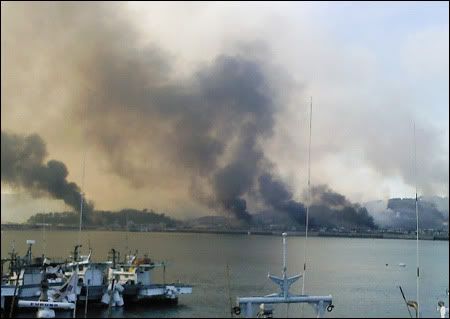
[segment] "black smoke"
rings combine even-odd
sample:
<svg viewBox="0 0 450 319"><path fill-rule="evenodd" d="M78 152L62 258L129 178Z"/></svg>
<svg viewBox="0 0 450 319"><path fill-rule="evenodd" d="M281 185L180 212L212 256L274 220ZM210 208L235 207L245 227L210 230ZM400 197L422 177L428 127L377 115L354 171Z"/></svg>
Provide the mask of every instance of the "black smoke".
<svg viewBox="0 0 450 319"><path fill-rule="evenodd" d="M121 77L122 84L119 92L111 87L109 82L99 82L95 84L105 86L102 90L109 92L116 91L95 103L89 103L89 128L92 136L102 150L107 153L114 171L138 187L146 185L146 163L143 159L152 156L165 158L167 164L183 170L188 178L201 178L211 192L209 199L215 207L231 213L236 217L246 221L250 221L250 215L245 198L253 187L256 179L263 171L263 164L266 160L259 144L259 139L270 136L273 128L276 107L267 87L267 79L261 66L257 63L239 56L219 56L212 64L199 71L183 84L160 83L156 80L148 81L141 80L148 85L144 87L135 77L144 79L151 74L150 70L142 69L139 73L125 72L129 77ZM140 161L130 157L130 140L142 146L137 155ZM155 140L165 147L155 154L150 143ZM116 125L120 126L120 135L116 133L115 129L108 126L110 117L114 117ZM142 86L137 92L136 86L128 88L135 93L131 98L129 90L124 89L132 83ZM114 66L120 61L112 60L107 72L114 72ZM135 119L131 124L126 122L128 117ZM110 143L113 135L114 142Z"/></svg>
<svg viewBox="0 0 450 319"><path fill-rule="evenodd" d="M375 224L372 216L370 216L366 208L362 207L358 204L354 204L349 201L342 195L333 191L333 190L326 185L319 185L311 187L311 204L310 211L311 225L319 227L323 226L332 227L340 226L348 228L361 227L373 229L377 227Z"/></svg>
<svg viewBox="0 0 450 319"><path fill-rule="evenodd" d="M137 31L123 4L95 2L88 5L72 2L57 5L41 2L9 5L13 15L5 15L12 34L18 34L10 43L21 52L32 52L37 59L20 60L21 55L8 55L8 60L19 58L19 66L35 63L44 76L40 77L39 87L43 98L61 91L65 93L64 99L55 99L62 109L53 109L73 117L73 122L84 128L84 134L94 152L105 161L110 171L135 188L158 187L174 195L173 185L187 189L192 198L217 211L228 213L243 221L251 221L249 198L260 198L270 208L293 217L300 222L304 217L304 205L292 199L292 195L281 181L275 178L273 166L265 155L262 144L273 135L275 119L280 111L289 101L295 85L285 73L271 64L271 57L258 46L246 45L243 51L234 47L227 47L213 57L205 55L204 63L193 66L190 72L179 72L177 57L158 46L158 41ZM31 189L43 189L53 196L63 197L73 208L80 190L75 184L66 182L67 170L64 165L44 163L42 153L31 165L47 173L40 176L29 174L27 165L16 169L14 177L4 177L2 163L2 178ZM55 183L46 182L51 172L58 172ZM29 78L28 69L24 66L23 78ZM18 92L27 93L21 86Z"/></svg>
<svg viewBox="0 0 450 319"><path fill-rule="evenodd" d="M83 105L87 105L87 125L90 138L100 151L105 154L110 164L111 171L128 181L137 188L156 182L149 177L155 168L148 166L148 159L155 161L158 165L178 173L181 182L190 181L190 191L194 198L205 203L216 210L230 213L238 219L249 222L251 218L246 198L254 188L258 176L264 173L267 160L259 143L272 135L275 115L279 106L263 62L237 54L233 55L221 54L209 63L197 68L192 74L182 79L171 79L167 75L172 69L173 61L160 50L153 47L144 49L144 55L133 45L117 46L117 40L105 41L101 34L113 26L101 25L94 30L102 40L92 47L94 57L91 61L90 73L93 90L85 92ZM129 40L123 26L116 33L118 40L123 36ZM206 195L196 196L200 191L195 185L206 190Z"/></svg>
<svg viewBox="0 0 450 319"><path fill-rule="evenodd" d="M64 163L54 160L44 161L47 155L46 146L44 142L40 136L36 134L22 136L1 131L1 181L14 187L23 187L35 196L49 196L53 198L62 200L76 211L80 211L81 199L81 195L80 188L75 183L67 181L68 171ZM93 204L90 202L84 202L83 209L87 217L93 209Z"/></svg>
<svg viewBox="0 0 450 319"><path fill-rule="evenodd" d="M293 195L280 180L276 180L269 174L264 174L259 177L259 189L265 204L278 211L284 213L288 214L289 217L295 221L300 224L305 224L305 214L306 212L305 207L301 202L297 202L292 199Z"/></svg>
<svg viewBox="0 0 450 319"><path fill-rule="evenodd" d="M184 185L193 199L217 211L228 213L245 222L252 220L247 201L258 189L258 176L270 174L272 165L263 152L262 143L272 136L276 115L286 102L292 89L292 84L283 70L272 71L270 56L259 57L251 51L261 47L245 46L244 52L231 47L193 68L191 72L181 76L176 67L176 58L148 38L144 44L140 33L136 30L131 17L126 17L126 8L118 4L111 5L97 2L87 6L72 2L62 5L39 3L25 6L17 5L17 14L28 17L10 23L28 37L24 44L39 56L44 70L52 75L47 79L60 79L62 75L65 80L42 83L43 90L52 90L65 82L70 83L68 92L75 92L67 101L68 106L85 131L92 148L106 159L109 170L135 188L152 187L168 187L163 185ZM291 212L292 201L279 206L283 212ZM35 37L28 25L40 25L39 32ZM44 40L51 41L52 46L40 46Z"/></svg>
<svg viewBox="0 0 450 319"><path fill-rule="evenodd" d="M351 228L360 227L372 229L376 227L372 217L370 216L365 208L350 202L342 195L335 192L326 185L311 186L311 204L309 214L309 222L311 226L318 227L341 227ZM293 200L293 195L280 180L275 179L271 174L264 174L259 177L259 190L265 204L275 211L286 214L294 221L301 225L305 225L305 218L306 210L304 204ZM308 194L306 192L303 197L308 198Z"/></svg>

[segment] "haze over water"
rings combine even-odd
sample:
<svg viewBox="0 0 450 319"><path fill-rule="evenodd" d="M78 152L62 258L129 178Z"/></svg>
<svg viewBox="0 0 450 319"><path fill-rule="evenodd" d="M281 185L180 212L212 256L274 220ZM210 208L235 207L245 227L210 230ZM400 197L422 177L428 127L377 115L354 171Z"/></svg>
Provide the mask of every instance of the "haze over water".
<svg viewBox="0 0 450 319"><path fill-rule="evenodd" d="M89 242L93 250L93 259L97 261L105 260L111 247L120 250L122 256L127 246L133 251L137 248L140 255L147 253L154 260L164 260L168 262L166 282L180 281L194 286L192 295L180 296L178 307L142 306L115 310L112 315L118 317L229 317L229 293L227 287L226 264L230 265L230 283L233 306L237 296L260 296L277 292L277 287L268 280L267 273L281 276L282 264L281 236L194 234L170 233L134 233L92 231L83 233L82 252L86 254ZM402 286L408 300L415 300L416 279L415 274L416 242L411 240L330 238L308 238L308 263L305 290L308 295L332 295L335 308L331 313L326 313L326 317L405 317L409 316L398 286ZM420 241L420 299L423 317L439 317L436 307L438 300L442 300L448 305L448 298L445 293L449 280L449 241ZM13 240L20 256L26 253L26 239L35 239L36 243L33 249L35 255L41 254L43 247L43 231L2 231L1 246L2 258L6 256ZM78 232L66 231L49 231L45 234L47 255L58 257L68 257L78 236ZM303 269L304 237L288 237L288 275L299 273ZM274 317L301 317L301 306L291 305L287 313L286 306L275 306ZM87 315L100 317L106 315L106 310L91 309ZM311 307L305 305L304 317L314 317ZM301 293L301 280L292 286L292 292ZM162 270L156 269L154 279L162 283ZM399 267L398 263L405 263L406 267Z"/></svg>

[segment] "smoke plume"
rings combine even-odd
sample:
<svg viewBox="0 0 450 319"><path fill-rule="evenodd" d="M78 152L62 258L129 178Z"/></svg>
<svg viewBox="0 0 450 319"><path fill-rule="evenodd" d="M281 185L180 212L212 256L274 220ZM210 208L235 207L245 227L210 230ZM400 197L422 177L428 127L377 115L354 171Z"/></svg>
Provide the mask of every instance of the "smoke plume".
<svg viewBox="0 0 450 319"><path fill-rule="evenodd" d="M210 65L199 71L191 78L182 83L168 83L153 77L152 68L117 69L117 65L126 67L126 60L131 53L123 56L102 56L103 67L97 70L97 79L95 83L98 91L109 93L96 98L88 96L89 114L88 122L90 134L101 150L108 155L113 171L137 187L146 186L146 175L149 171L146 160L150 156L160 158L168 165L180 172L180 178L197 179L210 190L209 202L241 219L248 221L250 216L244 197L252 189L255 179L261 174L264 157L257 139L270 136L273 127L274 101L270 96L266 77L261 66L254 62L238 56L220 56ZM143 65L149 61L147 56L134 62ZM155 144L163 146L155 153ZM112 117L115 125L110 127ZM120 127L120 133L116 127Z"/></svg>
<svg viewBox="0 0 450 319"><path fill-rule="evenodd" d="M286 187L283 183L277 180L274 180L272 176L268 174L265 174L259 177L259 189L265 203L275 210L285 213L299 224L305 224L305 208L303 204L292 199L293 195Z"/></svg>
<svg viewBox="0 0 450 319"><path fill-rule="evenodd" d="M387 228L410 230L411 231L416 229L416 221L415 198L392 198L386 201L381 200L368 202L364 204L375 221L380 227ZM448 228L448 197L443 198L434 196L432 197L419 197L418 203L419 229L443 229Z"/></svg>
<svg viewBox="0 0 450 319"><path fill-rule="evenodd" d="M91 145L107 159L109 170L137 189L156 183L165 184L165 178L189 186L189 192L194 199L218 211L227 212L244 221L251 220L246 198L254 187L257 178L265 172L266 161L260 143L271 136L274 124L274 116L281 101L275 93L264 62L239 54L221 54L208 63L199 66L191 75L177 76L173 58L154 44L140 45L137 33L130 22L120 16L118 7L96 3L87 7L70 3L63 6L45 5L41 4L23 8L34 22L46 20L40 35L51 38L55 49L45 53L54 61L64 60L64 78L72 84L75 93L69 100L70 113L79 119L79 127L84 126ZM65 179L66 168L49 161L51 171L56 168ZM167 172L163 178L157 182L152 177L157 172ZM58 32L65 27L64 36Z"/></svg>
<svg viewBox="0 0 450 319"><path fill-rule="evenodd" d="M23 187L35 196L49 196L53 198L62 200L76 211L80 210L81 197L80 188L74 183L66 181L68 171L64 163L54 160L50 160L45 163L44 160L47 155L46 145L40 136L35 134L24 136L12 134L1 131L1 180L6 183L14 187ZM84 202L83 210L88 214L93 210L93 204Z"/></svg>
<svg viewBox="0 0 450 319"><path fill-rule="evenodd" d="M304 204L294 200L289 189L275 173L275 166L264 152L264 143L272 137L277 116L292 95L294 85L282 69L275 72L269 56L254 54L262 48L248 45L242 50L229 48L212 57L206 56L203 63L193 66L189 72L178 70L176 53L167 53L158 41L137 31L123 4L94 2L88 6L72 2L60 4L42 2L32 3L5 4L9 14L2 14L2 64L12 66L2 74L2 92L15 92L2 99L2 105L29 105L26 114L36 114L31 124L44 123L41 128L56 141L63 143L81 129L92 151L108 171L136 190L162 190L166 193L175 194L182 188L194 201L214 210L232 215L246 222L251 220L250 198L260 200L269 208L289 215L299 221L304 220ZM35 191L44 191L76 208L79 201L79 187L66 181L67 169L63 163L55 161L43 162L46 155L44 142L36 136L23 138L2 133L2 180ZM325 189L318 193L320 205L329 208L332 214L350 222L371 224L364 211L348 202L345 197ZM38 117L44 108L50 114L65 114L61 122L50 117L52 128L49 134L48 123ZM321 220L319 211L313 217L318 224ZM10 151L4 160L3 147ZM62 139L59 132L71 132ZM28 147L25 154L20 145ZM302 95L302 90L297 90L295 94ZM23 90L30 86L35 90ZM67 117L73 120L69 126Z"/></svg>
<svg viewBox="0 0 450 319"><path fill-rule="evenodd" d="M392 199L389 199L385 213L388 218L388 222L385 226L397 228L402 228L412 230L416 229L416 219L415 198L396 198ZM448 218L446 219L443 213L438 209L434 203L425 200L419 199L418 204L419 227L423 229L445 229L444 222L448 222Z"/></svg>
<svg viewBox="0 0 450 319"><path fill-rule="evenodd" d="M354 227L360 227L375 228L376 226L372 216L370 216L366 208L362 207L358 204L353 204L347 200L344 196L335 192L329 187L326 185L317 185L312 187L311 188L311 209L310 214L311 220L311 224L317 226L331 226Z"/></svg>

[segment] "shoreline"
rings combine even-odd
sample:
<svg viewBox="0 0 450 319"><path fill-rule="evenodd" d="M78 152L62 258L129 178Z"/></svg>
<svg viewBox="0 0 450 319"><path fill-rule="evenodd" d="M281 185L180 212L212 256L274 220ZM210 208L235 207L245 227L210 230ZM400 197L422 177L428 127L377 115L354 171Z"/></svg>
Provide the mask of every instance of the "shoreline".
<svg viewBox="0 0 450 319"><path fill-rule="evenodd" d="M167 233L187 233L210 234L250 235L277 236L281 236L282 232L286 232L291 236L305 236L305 231L283 231L279 230L275 231L263 230L234 230L212 229L171 229L158 229L142 231L134 230L128 232ZM375 231L370 233L355 232L309 231L307 236L314 237L354 238L390 239L399 239L416 240L416 234L393 232L388 231L380 232ZM7 224L1 224L1 231L8 231L41 230L43 226L39 225ZM433 240L448 241L449 237L448 233L444 234L419 234L419 240ZM53 226L46 228L46 231L78 231L78 227L72 226ZM98 231L125 232L125 229L117 228L108 228L88 227L83 229L85 231Z"/></svg>

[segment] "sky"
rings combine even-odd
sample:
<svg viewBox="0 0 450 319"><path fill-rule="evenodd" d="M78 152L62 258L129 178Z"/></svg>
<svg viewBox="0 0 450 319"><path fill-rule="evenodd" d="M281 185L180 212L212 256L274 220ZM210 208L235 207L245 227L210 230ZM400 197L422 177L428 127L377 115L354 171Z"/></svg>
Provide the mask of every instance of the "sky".
<svg viewBox="0 0 450 319"><path fill-rule="evenodd" d="M72 3L15 3L6 1L1 3L1 119L3 151L4 133L22 135L39 134L47 151L43 163L54 158L67 166L67 180L77 184L98 209L152 208L178 218L212 214L221 209L235 211L244 198L249 212L265 206L258 193L257 177L267 173L282 181L295 200L303 201L308 175L309 114L311 96L313 103L311 149L311 184L324 184L353 202L400 197L413 197L417 183L418 194L448 196L449 128L449 2L228 2L152 3L133 2L76 4ZM2 156L2 220L21 220L30 216L29 202L40 198L35 207L65 208L64 203L22 183L4 178ZM29 206L7 205L7 193L21 194L20 201ZM417 170L414 170L414 125L416 138Z"/></svg>

